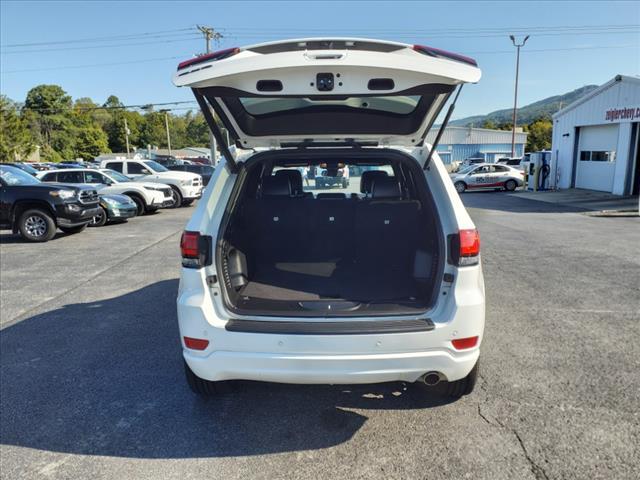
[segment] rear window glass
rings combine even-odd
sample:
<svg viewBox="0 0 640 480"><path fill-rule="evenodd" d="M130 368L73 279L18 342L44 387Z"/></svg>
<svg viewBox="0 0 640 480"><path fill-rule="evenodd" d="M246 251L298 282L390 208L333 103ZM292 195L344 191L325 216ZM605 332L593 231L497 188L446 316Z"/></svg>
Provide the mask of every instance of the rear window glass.
<svg viewBox="0 0 640 480"><path fill-rule="evenodd" d="M106 168L114 170L118 172L122 173L123 169L123 162L109 162L106 164Z"/></svg>
<svg viewBox="0 0 640 480"><path fill-rule="evenodd" d="M363 184L362 177L364 172L371 171L381 171L388 176L394 177L394 169L389 165L377 165L373 166L353 165L341 163L332 165L322 164L302 167L274 167L271 175L282 175L281 171L290 171L289 176L292 181L292 189L294 194L301 193L296 191L296 185L302 179L302 192L316 196L325 193L343 193L346 197L356 194L362 196L368 194L370 188L366 181ZM296 176L299 180L293 180Z"/></svg>
<svg viewBox="0 0 640 480"><path fill-rule="evenodd" d="M322 100L306 98L249 97L242 97L239 99L242 105L249 114L254 115L261 115L279 112L325 106L343 106L356 109L381 111L398 114L410 114L415 110L421 97L419 96L373 96L371 97L351 97L340 99L334 99Z"/></svg>
<svg viewBox="0 0 640 480"><path fill-rule="evenodd" d="M83 183L83 179L82 172L59 172L57 178L58 182L63 183Z"/></svg>

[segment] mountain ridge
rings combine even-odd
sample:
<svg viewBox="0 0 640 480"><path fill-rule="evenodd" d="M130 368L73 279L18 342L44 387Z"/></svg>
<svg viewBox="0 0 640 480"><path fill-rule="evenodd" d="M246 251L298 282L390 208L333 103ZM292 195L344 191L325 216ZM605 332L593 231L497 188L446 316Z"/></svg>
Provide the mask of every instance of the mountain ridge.
<svg viewBox="0 0 640 480"><path fill-rule="evenodd" d="M540 118L547 119L551 119L552 114L596 89L599 85L586 85L566 93L545 98L518 108L518 125L528 124ZM492 122L497 125L507 123L511 123L513 108L507 108L494 111L484 115L477 115L451 121L450 124L457 126L474 126L479 127L488 121Z"/></svg>

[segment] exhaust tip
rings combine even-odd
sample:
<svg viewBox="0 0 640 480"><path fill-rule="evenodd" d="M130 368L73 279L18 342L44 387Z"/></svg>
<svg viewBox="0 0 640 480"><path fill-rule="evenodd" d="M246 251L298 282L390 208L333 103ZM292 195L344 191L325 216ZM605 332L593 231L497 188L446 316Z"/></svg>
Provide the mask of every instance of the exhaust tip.
<svg viewBox="0 0 640 480"><path fill-rule="evenodd" d="M428 386L434 386L438 384L441 380L442 375L438 372L427 372L422 378L423 383Z"/></svg>

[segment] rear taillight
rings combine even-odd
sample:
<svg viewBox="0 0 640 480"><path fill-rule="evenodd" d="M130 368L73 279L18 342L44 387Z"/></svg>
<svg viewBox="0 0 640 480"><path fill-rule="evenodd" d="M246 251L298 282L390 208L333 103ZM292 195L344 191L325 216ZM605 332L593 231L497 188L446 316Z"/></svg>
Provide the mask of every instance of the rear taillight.
<svg viewBox="0 0 640 480"><path fill-rule="evenodd" d="M228 49L220 50L215 52L199 56L179 63L177 70L180 70L197 64L206 62L211 61L216 61L224 59L232 56L240 52L240 48L230 48Z"/></svg>
<svg viewBox="0 0 640 480"><path fill-rule="evenodd" d="M201 268L206 265L210 265L211 261L211 237L202 235L198 232L185 231L182 235L180 245L183 266L189 268Z"/></svg>
<svg viewBox="0 0 640 480"><path fill-rule="evenodd" d="M479 232L475 229L460 230L458 234L449 235L449 263L459 266L469 266L479 264L480 244Z"/></svg>
<svg viewBox="0 0 640 480"><path fill-rule="evenodd" d="M470 337L452 340L451 342L453 346L456 350L460 350L472 348L476 346L478 342L479 336L473 336L475 337Z"/></svg>
<svg viewBox="0 0 640 480"><path fill-rule="evenodd" d="M197 350L205 350L209 344L209 341L205 339L194 338L185 336L183 338L185 346L190 349Z"/></svg>

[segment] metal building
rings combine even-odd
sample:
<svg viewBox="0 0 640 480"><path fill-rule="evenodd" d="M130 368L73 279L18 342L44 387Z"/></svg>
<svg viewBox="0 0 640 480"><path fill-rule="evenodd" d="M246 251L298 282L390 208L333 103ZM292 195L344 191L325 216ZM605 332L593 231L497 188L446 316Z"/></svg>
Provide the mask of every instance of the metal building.
<svg viewBox="0 0 640 480"><path fill-rule="evenodd" d="M559 111L553 117L552 163L551 167L552 183L559 188L581 188L609 192L620 195L637 194L640 172L638 144L640 117L640 78L618 75L613 79Z"/></svg>
<svg viewBox="0 0 640 480"><path fill-rule="evenodd" d="M499 158L511 156L511 131L486 129L480 128L456 126L447 126L436 150L444 163L461 162L467 158L476 157L483 158L488 162L494 162ZM528 134L517 130L515 141L515 156L521 158L524 154L524 150ZM427 136L427 143L432 144L439 128L433 128Z"/></svg>

